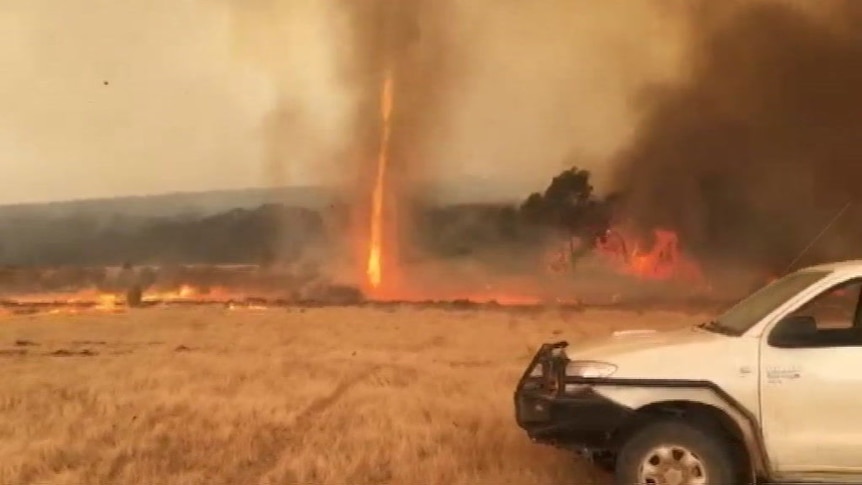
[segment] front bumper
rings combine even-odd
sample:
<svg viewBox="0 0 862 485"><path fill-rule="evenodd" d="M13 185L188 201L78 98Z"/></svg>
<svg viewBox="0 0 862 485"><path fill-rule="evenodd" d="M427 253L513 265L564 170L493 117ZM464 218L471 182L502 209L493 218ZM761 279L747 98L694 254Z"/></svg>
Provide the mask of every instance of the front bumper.
<svg viewBox="0 0 862 485"><path fill-rule="evenodd" d="M568 360L563 351L568 344L564 341L543 345L533 358L517 385L514 397L517 423L533 441L569 448L604 451L613 449L612 440L614 433L631 414L632 410L603 397L592 389L590 378L565 376Z"/></svg>

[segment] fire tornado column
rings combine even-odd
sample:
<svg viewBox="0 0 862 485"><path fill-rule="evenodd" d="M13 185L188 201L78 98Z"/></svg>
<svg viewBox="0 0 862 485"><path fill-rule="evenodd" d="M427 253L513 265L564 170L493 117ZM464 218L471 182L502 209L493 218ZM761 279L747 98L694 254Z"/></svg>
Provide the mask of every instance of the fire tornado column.
<svg viewBox="0 0 862 485"><path fill-rule="evenodd" d="M369 251L366 272L369 285L373 290L379 288L383 281L384 269L383 261L384 241L384 206L391 131L391 117L393 106L394 77L391 68L387 68L385 74L381 91L380 103L382 128L380 144L376 167L376 174L372 196L370 220Z"/></svg>
<svg viewBox="0 0 862 485"><path fill-rule="evenodd" d="M447 72L441 59L444 19L439 0L342 0L352 17L355 37L349 72L353 74L357 83L356 137L359 166L352 194L358 197L353 202L356 240L353 271L367 295L373 299L409 299L414 293L415 278L409 277L414 232L415 184L421 179L429 128L438 124L432 118L438 114L443 74Z"/></svg>

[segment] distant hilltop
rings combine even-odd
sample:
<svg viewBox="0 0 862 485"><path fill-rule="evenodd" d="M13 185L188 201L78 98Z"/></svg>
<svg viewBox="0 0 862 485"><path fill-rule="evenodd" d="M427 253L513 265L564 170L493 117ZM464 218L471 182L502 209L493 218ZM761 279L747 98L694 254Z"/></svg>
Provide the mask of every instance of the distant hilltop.
<svg viewBox="0 0 862 485"><path fill-rule="evenodd" d="M173 193L156 195L134 196L22 204L0 205L0 219L38 217L59 217L89 215L93 216L119 214L134 217L204 217L235 209L248 209L274 202L297 207L319 209L335 201L337 194L332 188L321 186L294 186L278 188L255 188ZM466 178L457 182L425 187L422 191L429 201L440 204L485 203L517 203L531 188L516 190L511 184L479 178Z"/></svg>
<svg viewBox="0 0 862 485"><path fill-rule="evenodd" d="M85 216L97 216L115 214L136 217L204 217L240 208L254 208L270 202L277 202L301 207L318 208L328 203L332 195L331 191L321 187L288 187L277 189L258 188L175 193L141 196L127 196L112 198L88 199L40 203L31 203L0 206L0 219L11 218Z"/></svg>

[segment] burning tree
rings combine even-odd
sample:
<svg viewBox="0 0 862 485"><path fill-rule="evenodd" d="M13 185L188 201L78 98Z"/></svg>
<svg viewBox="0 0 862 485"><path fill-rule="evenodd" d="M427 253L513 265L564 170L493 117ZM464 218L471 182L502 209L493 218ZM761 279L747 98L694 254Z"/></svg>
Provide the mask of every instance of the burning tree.
<svg viewBox="0 0 862 485"><path fill-rule="evenodd" d="M524 221L535 226L544 227L562 236L568 241L569 257L571 264L592 250L595 241L607 233L611 223L613 202L617 197L598 198L590 181L590 171L573 167L555 176L543 193L532 193L520 207L520 214Z"/></svg>

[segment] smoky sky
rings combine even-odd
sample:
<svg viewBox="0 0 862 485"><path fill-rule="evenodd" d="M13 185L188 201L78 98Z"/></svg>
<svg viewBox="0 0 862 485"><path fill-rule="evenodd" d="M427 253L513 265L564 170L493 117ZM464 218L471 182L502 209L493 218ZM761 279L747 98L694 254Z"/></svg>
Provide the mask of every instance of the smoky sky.
<svg viewBox="0 0 862 485"><path fill-rule="evenodd" d="M366 104L372 83L359 74L371 55L364 37L373 7L387 2L372 0L126 0L5 0L0 11L0 61L6 68L0 80L0 170L7 185L0 203L262 186L340 183L358 165L357 140L375 129ZM514 197L539 188L575 154L599 172L606 157L630 137L632 124L628 96L645 81L663 80L675 74L680 43L679 2L666 0L592 1L406 0L398 3L406 37L395 43L407 51L399 106L418 106L399 114L400 151L424 169L427 177L459 184L458 199L468 199L474 187L461 181L474 176L491 180L482 193ZM410 37L410 24L419 23L417 40Z"/></svg>
<svg viewBox="0 0 862 485"><path fill-rule="evenodd" d="M387 73L392 79L393 89L389 167L390 192L396 192L406 179L429 165L427 144L434 127L440 125L447 108L447 87L457 79L458 71L455 67L460 52L447 45L448 34L446 19L449 8L448 2L429 0L379 0L364 2L342 0L341 6L348 12L352 30L351 40L352 55L344 59L340 72L355 88L357 103L352 113L354 129L342 167L354 170L349 179L357 183L361 192L370 193L369 186L374 177L380 148L382 86Z"/></svg>
<svg viewBox="0 0 862 485"><path fill-rule="evenodd" d="M319 180L339 185L368 177L369 150L373 152L378 132L378 94L385 56L394 57L396 74L392 164L415 177L457 184L463 189L454 196L469 199L470 184L460 184L467 178L486 178L496 186L490 192L512 198L538 189L574 158L602 175L609 155L631 136L630 95L645 82L674 78L686 23L681 16L682 3L659 0L635 0L627 2L584 2L568 0L521 2L490 0L367 0L233 0L231 14L236 59L268 78L278 94L264 123L267 164L274 184L297 182L290 174L304 172L317 175Z"/></svg>
<svg viewBox="0 0 862 485"><path fill-rule="evenodd" d="M719 260L757 261L780 269L800 253L848 202L857 203L812 247L805 260L862 255L859 245L862 192L862 13L858 2L833 0L808 3L806 10L792 2L700 2L692 11L691 48L682 82L649 87L637 100L641 117L631 144L617 155L613 187L625 194L625 217L643 229L659 226L677 230L689 250Z"/></svg>

